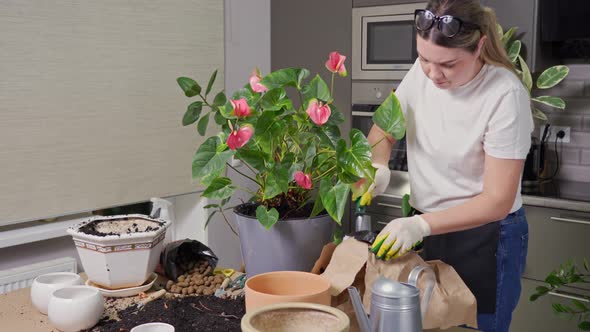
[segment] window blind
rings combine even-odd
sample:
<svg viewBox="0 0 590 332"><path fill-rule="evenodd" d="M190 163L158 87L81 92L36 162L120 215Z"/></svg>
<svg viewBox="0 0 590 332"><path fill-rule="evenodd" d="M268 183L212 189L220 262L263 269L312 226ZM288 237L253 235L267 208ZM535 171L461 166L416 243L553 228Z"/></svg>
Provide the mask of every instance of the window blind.
<svg viewBox="0 0 590 332"><path fill-rule="evenodd" d="M214 69L219 69L213 92L223 87L224 44L223 23L223 0L180 0L158 1L136 0L75 1L9 0L0 2L0 225L68 214L148 200L155 196L163 197L199 190L191 178L191 158L202 139L193 127L182 127L181 118L189 102L176 83L177 76L189 76L206 83Z"/></svg>

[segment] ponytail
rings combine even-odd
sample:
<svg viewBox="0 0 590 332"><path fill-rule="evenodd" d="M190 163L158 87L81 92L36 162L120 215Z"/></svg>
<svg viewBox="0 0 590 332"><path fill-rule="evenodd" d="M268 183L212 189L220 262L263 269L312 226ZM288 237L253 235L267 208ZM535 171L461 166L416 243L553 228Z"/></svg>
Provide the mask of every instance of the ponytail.
<svg viewBox="0 0 590 332"><path fill-rule="evenodd" d="M502 43L501 38L496 27L497 23L496 16L493 10L488 7L483 7L482 19L480 23L483 35L488 36L482 48L480 55L481 60L485 63L505 68L512 72L516 75L515 67L508 57Z"/></svg>

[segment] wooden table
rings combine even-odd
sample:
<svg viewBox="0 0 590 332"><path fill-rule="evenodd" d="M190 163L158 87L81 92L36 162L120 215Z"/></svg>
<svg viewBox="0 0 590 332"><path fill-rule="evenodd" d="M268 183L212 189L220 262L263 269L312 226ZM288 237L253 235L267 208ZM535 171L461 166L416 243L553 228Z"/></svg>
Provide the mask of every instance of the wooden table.
<svg viewBox="0 0 590 332"><path fill-rule="evenodd" d="M54 331L60 331L51 325L47 316L40 313L33 305L30 298L30 288L23 288L9 293L0 295L0 330L5 331L30 332L43 331L41 332Z"/></svg>

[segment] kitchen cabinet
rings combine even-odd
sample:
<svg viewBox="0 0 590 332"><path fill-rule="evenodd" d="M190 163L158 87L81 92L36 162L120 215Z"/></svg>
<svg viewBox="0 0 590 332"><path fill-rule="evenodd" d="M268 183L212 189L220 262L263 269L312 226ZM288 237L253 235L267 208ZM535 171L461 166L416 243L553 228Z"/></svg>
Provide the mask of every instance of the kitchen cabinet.
<svg viewBox="0 0 590 332"><path fill-rule="evenodd" d="M402 217L401 204L401 198L396 198L381 196L377 196L379 197L374 198L371 205L367 206L366 210L366 214L371 217L371 228L373 231L378 230L382 230L385 225L392 220L396 218Z"/></svg>
<svg viewBox="0 0 590 332"><path fill-rule="evenodd" d="M553 313L551 303L571 304L570 300L562 295L564 291L567 296L573 296L579 298L590 295L590 286L579 284L564 288L560 293L547 295L534 302L529 300L536 287L544 285L542 281L551 271L556 269L570 259L575 259L580 267L584 257L589 258L590 250L590 244L587 239L590 234L590 213L570 210L532 206L526 205L525 209L529 227L529 240L527 261L522 282L522 289L520 301L513 315L511 331L527 332L540 331L577 331L575 322L562 319Z"/></svg>

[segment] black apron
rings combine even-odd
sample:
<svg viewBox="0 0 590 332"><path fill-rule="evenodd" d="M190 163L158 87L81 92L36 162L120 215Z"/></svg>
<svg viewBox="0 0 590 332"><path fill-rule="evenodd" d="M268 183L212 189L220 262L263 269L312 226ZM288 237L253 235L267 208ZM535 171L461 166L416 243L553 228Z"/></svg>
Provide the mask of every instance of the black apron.
<svg viewBox="0 0 590 332"><path fill-rule="evenodd" d="M500 222L492 222L479 227L462 231L426 237L423 241L423 249L422 256L424 260L440 260L453 267L474 295L477 301L477 313L494 313L496 309L496 287L497 265L496 256L499 238L500 228Z"/></svg>

